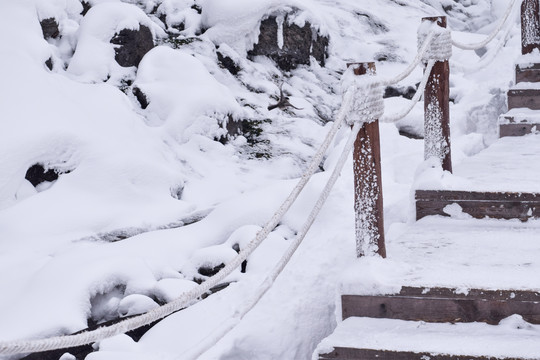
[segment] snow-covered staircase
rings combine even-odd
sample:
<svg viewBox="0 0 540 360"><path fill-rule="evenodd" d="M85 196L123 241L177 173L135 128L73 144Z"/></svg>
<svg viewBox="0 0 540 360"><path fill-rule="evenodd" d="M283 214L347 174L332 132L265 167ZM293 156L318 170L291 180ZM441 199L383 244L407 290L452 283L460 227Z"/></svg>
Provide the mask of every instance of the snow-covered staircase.
<svg viewBox="0 0 540 360"><path fill-rule="evenodd" d="M540 110L540 63L534 62L530 55L524 55L522 59L516 64L515 73L515 84L508 92L508 104L509 112L501 116L499 120L500 137L511 136L520 136L536 132L537 128L540 124L540 116L536 110Z"/></svg>
<svg viewBox="0 0 540 360"><path fill-rule="evenodd" d="M536 135L540 128L540 62L535 62L531 55L524 55L515 68L516 85L508 91L508 112L500 116L499 121L500 139L494 144L477 155L454 167L454 174L466 180L462 184L451 183L446 187L437 188L430 186L416 190L416 203L417 219L432 215L446 215L445 207L455 203L459 204L465 213L477 218L489 217L504 219L519 219L523 221L540 216L540 187L536 185L540 170L540 145L540 138Z"/></svg>
<svg viewBox="0 0 540 360"><path fill-rule="evenodd" d="M416 359L420 360L473 359L540 359L540 279L537 275L540 269L540 224L537 219L526 222L485 219L473 219L466 217L428 217L407 226L403 233L390 235L387 243L388 259L364 259L344 277L338 306L341 317L334 332L319 344L312 358L321 360L334 359L346 360L361 359Z"/></svg>

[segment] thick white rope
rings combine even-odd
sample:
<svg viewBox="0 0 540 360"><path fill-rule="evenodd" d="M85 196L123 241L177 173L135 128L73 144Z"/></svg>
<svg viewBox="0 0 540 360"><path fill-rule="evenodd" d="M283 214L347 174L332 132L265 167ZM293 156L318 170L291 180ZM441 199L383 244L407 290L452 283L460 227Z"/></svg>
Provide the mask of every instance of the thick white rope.
<svg viewBox="0 0 540 360"><path fill-rule="evenodd" d="M424 39L423 43L419 46L417 54L415 58L411 64L401 73L397 75L393 78L387 79L381 81L382 85L385 86L393 85L401 81L409 76L416 68L421 62L429 47L432 40L435 35L436 31L430 31Z"/></svg>
<svg viewBox="0 0 540 360"><path fill-rule="evenodd" d="M238 325L247 313L253 309L272 286L278 277L282 272L304 239L325 203L343 168L354 145L355 141L363 123L362 121L356 121L353 126L344 148L332 173L311 212L298 234L280 260L275 266L267 277L262 281L254 295L240 308L236 310L233 316L222 324L220 328L215 330L212 334L199 343L196 348L187 353L182 355L178 360L196 359L209 350L229 333L233 329Z"/></svg>
<svg viewBox="0 0 540 360"><path fill-rule="evenodd" d="M387 123L393 123L403 118L409 114L418 102L423 94L433 67L436 61L434 60L429 60L427 65L424 71L424 75L420 84L415 94L411 100L408 106L400 112L395 114L390 115L385 113L380 119L380 122Z"/></svg>
<svg viewBox="0 0 540 360"><path fill-rule="evenodd" d="M418 29L418 48L421 49L426 39L432 36L432 38L427 49L423 52L422 59L422 63L426 63L430 60L443 61L449 60L452 55L452 42L451 31L447 28L441 27L435 22L427 21L423 21Z"/></svg>
<svg viewBox="0 0 540 360"><path fill-rule="evenodd" d="M465 50L476 50L482 48L492 41L495 37L501 30L512 11L517 1L516 0L512 0L509 5L504 15L499 22L498 26L482 41L478 43L472 44L464 44L454 40L452 40L452 44L458 48Z"/></svg>
<svg viewBox="0 0 540 360"><path fill-rule="evenodd" d="M58 336L45 339L0 342L0 354L11 354L32 353L79 346L92 343L148 325L192 304L198 298L215 286L241 265L279 223L284 215L292 205L319 166L325 153L344 120L353 100L354 95L350 89L344 93L342 106L336 120L310 164L293 190L272 217L249 244L229 263L215 275L196 287L169 303L132 318L127 319L107 327L102 327L95 330L73 335Z"/></svg>
<svg viewBox="0 0 540 360"><path fill-rule="evenodd" d="M476 64L471 65L460 63L455 62L457 61L452 61L450 65L454 69L467 73L471 73L479 70L484 68L492 62L497 56L504 46L509 37L513 27L511 23L506 23L506 29L503 30L503 35L499 39L495 46L490 47L489 49L481 58Z"/></svg>

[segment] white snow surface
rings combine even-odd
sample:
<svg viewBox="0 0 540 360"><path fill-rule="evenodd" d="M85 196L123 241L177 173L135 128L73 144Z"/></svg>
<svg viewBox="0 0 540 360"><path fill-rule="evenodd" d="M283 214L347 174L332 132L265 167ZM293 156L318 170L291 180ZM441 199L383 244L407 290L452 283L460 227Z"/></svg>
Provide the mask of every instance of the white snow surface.
<svg viewBox="0 0 540 360"><path fill-rule="evenodd" d="M86 16L79 15L83 6L75 0L0 2L0 27L3 49L0 59L0 319L0 341L39 338L76 332L88 327L88 319L103 321L148 310L205 280L198 268L218 266L235 256L234 245L245 246L286 197L327 132L341 103L340 78L348 62L377 60L377 72L388 79L402 71L416 56L416 31L421 17L439 15L451 3L449 24L463 42L476 42L491 30L505 8L506 1L316 0L213 1L93 0ZM340 284L357 265L365 268L354 275L370 281L379 260L371 258L364 264L355 259L352 165L350 161L302 246L262 301L228 334L200 357L206 359L309 359L317 344L336 327L335 310ZM154 326L138 343L123 335L102 341L87 360L128 359L184 359L233 315L263 281L298 232L336 162L349 130L342 128L328 153L320 172L313 177L302 196L258 250L248 260L245 274L238 269L226 279L231 285ZM505 111L505 91L512 85L514 61L520 53L518 18L513 17L511 32L485 49L492 55L500 43L499 55L483 58L474 52L454 50L451 85L452 155L457 167L495 141L498 116ZM433 167L423 161L423 142L398 135L398 127L421 129L423 118L421 103L399 124L381 124L382 163L386 230L392 232L413 224L411 196L415 175ZM293 9L291 20L300 25L308 21L331 39L325 68L315 62L284 74L267 58L246 59L246 53L258 39L258 25L264 16ZM115 61L110 37L123 28L135 29L146 24L153 32L157 46L144 57L139 68L121 68ZM37 163L61 173L58 180L34 186L25 178L26 170ZM225 145L218 141L227 134L226 125L244 120L254 121L251 134L233 135ZM38 21L53 17L59 22L60 38L45 41ZM241 69L235 77L218 64L216 49L233 59ZM267 111L277 100L281 86L297 109ZM143 110L131 90L138 86L150 100ZM405 100L394 98L385 100L388 111L399 112ZM414 86L423 75L420 67L399 86ZM389 264L397 264L392 273L407 270L392 258L394 250L389 246ZM181 46L167 40L166 29L182 40ZM495 229L521 226L493 221ZM181 21L187 22L184 30L166 28ZM127 239L111 242L112 234L123 234ZM522 287L530 286L531 278L524 278ZM44 64L51 58L52 71ZM390 291L400 285L390 282Z"/></svg>
<svg viewBox="0 0 540 360"><path fill-rule="evenodd" d="M313 359L318 359L318 354L325 354L330 352L336 347L371 349L378 349L390 351L402 351L442 355L487 356L495 358L509 358L532 359L531 354L537 354L540 350L539 340L540 334L540 326L526 323L520 316L514 315L501 321L499 325L490 325L483 323L440 324L386 319L354 318L347 319L338 326L335 333L320 344L314 354Z"/></svg>

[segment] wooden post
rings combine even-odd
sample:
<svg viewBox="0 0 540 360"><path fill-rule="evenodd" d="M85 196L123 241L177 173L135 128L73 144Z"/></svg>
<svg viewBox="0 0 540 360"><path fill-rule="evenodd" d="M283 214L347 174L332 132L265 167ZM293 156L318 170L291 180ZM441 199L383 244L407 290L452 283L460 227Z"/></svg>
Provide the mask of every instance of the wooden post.
<svg viewBox="0 0 540 360"><path fill-rule="evenodd" d="M443 170L452 171L450 136L449 111L449 63L447 59L446 61L437 61L433 67L426 86L424 94L424 157L426 159L435 156L441 160ZM436 22L441 27L446 27L446 17L443 16L439 17L431 17L423 18L422 21Z"/></svg>
<svg viewBox="0 0 540 360"><path fill-rule="evenodd" d="M522 44L522 53L523 55L531 53L535 49L540 49L540 25L539 12L540 8L539 4L539 0L523 0L521 7L521 22Z"/></svg>
<svg viewBox="0 0 540 360"><path fill-rule="evenodd" d="M355 200L354 204L355 212L355 221L357 257L369 255L372 251L385 259L386 253L384 234L383 199L382 190L381 165L379 126L379 122L376 120L370 123L364 123L354 143L353 162ZM375 62L347 64L353 67L354 74L360 76L370 76L376 73Z"/></svg>

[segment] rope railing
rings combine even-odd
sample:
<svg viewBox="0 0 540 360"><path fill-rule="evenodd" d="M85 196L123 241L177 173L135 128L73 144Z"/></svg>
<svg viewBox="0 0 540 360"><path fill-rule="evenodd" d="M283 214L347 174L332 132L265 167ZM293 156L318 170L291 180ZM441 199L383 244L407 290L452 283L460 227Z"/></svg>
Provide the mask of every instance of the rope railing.
<svg viewBox="0 0 540 360"><path fill-rule="evenodd" d="M92 343L148 325L192 304L227 277L249 257L276 227L293 204L318 168L331 143L344 122L351 126L352 130L336 165L310 214L298 234L280 260L259 286L252 297L219 329L189 352L188 358L195 358L202 354L234 328L259 301L270 288L300 245L317 217L338 178L351 151L354 147L353 163L355 179L355 197L357 252L359 257L373 252L385 257L383 219L374 227L366 223L382 216L382 199L380 163L374 168L370 168L373 158L380 162L378 122L394 122L406 116L414 107L424 93L425 108L434 113L430 107L442 100L428 98L434 84L444 83L437 72L441 65L447 64L452 52L452 45L464 49L471 50L483 47L495 38L508 18L517 0L513 0L493 33L480 43L465 45L452 40L450 31L441 26L440 18L426 18L418 33L418 52L412 63L400 74L391 79L382 79L375 75L374 66L365 64L362 75L373 76L352 76L358 69L346 71L342 84L344 89L342 103L334 123L300 179L278 209L248 245L242 249L234 259L225 265L219 272L191 290L183 294L171 302L137 316L120 321L115 324L78 334L58 336L42 339L0 342L0 353L8 355L39 352L74 347ZM423 78L409 106L392 115L384 114L383 90L385 86L397 83L410 75L421 62L425 65ZM371 197L379 198L374 188L379 188L380 199L370 199L365 196L366 190ZM359 156L372 156L369 162ZM365 207L380 207L372 211ZM448 137L438 141L449 141ZM425 114L427 120L432 114Z"/></svg>
<svg viewBox="0 0 540 360"><path fill-rule="evenodd" d="M215 275L191 290L169 303L161 306L143 314L124 320L112 325L85 332L79 334L58 336L44 339L0 342L0 354L14 354L39 352L79 346L92 343L145 326L163 318L189 305L212 288L222 281L245 261L279 223L284 215L288 211L319 166L329 146L343 123L354 97L351 88L344 95L341 109L338 113L337 118L319 149L314 156L307 169L289 195L272 217L258 233L254 239L230 262Z"/></svg>
<svg viewBox="0 0 540 360"><path fill-rule="evenodd" d="M501 30L512 12L514 6L517 2L517 0L512 0L509 4L503 16L500 20L498 26L482 41L477 43L469 44L464 44L457 41L452 39L452 45L463 50L477 50L482 48L492 41Z"/></svg>

